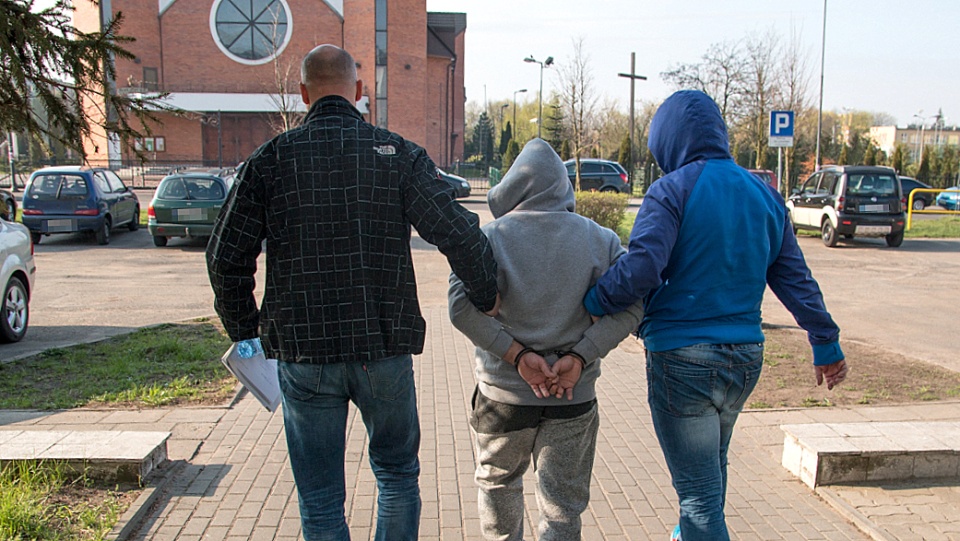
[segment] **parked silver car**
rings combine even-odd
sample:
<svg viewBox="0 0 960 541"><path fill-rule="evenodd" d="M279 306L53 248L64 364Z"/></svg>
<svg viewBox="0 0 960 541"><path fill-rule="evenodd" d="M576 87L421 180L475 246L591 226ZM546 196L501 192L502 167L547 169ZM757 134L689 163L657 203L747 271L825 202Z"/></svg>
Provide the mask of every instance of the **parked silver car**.
<svg viewBox="0 0 960 541"><path fill-rule="evenodd" d="M16 342L22 339L27 330L29 319L29 301L33 288L36 269L34 261L34 251L29 230L21 224L0 219L0 284L2 295L0 299L0 343Z"/></svg>

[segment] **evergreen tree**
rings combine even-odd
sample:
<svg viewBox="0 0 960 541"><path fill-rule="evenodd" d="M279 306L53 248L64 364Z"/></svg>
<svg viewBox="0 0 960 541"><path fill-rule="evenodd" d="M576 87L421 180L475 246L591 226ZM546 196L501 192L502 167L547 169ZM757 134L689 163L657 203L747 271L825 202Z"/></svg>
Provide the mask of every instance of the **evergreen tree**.
<svg viewBox="0 0 960 541"><path fill-rule="evenodd" d="M500 156L505 156L508 144L513 139L512 134L512 129L511 122L507 120L505 129L501 133L499 152Z"/></svg>
<svg viewBox="0 0 960 541"><path fill-rule="evenodd" d="M545 139L554 149L559 154L563 157L562 148L565 141L564 134L566 130L563 110L555 100L548 106L548 115L544 119L544 125L543 130Z"/></svg>
<svg viewBox="0 0 960 541"><path fill-rule="evenodd" d="M941 148L939 177L931 179L933 186L939 188L946 188L958 184L958 169L960 169L960 164L958 158L959 151L956 146L946 145Z"/></svg>
<svg viewBox="0 0 960 541"><path fill-rule="evenodd" d="M871 143L867 145L864 153L864 157L863 161L864 165L872 166L877 165L877 154L876 156L877 148Z"/></svg>
<svg viewBox="0 0 960 541"><path fill-rule="evenodd" d="M569 141L564 139L561 144L561 149L559 152L561 159L565 161L572 158L572 154Z"/></svg>
<svg viewBox="0 0 960 541"><path fill-rule="evenodd" d="M931 165L930 163L931 159L930 152L926 146L923 146L921 160L915 175L917 179L926 183L930 177L931 171Z"/></svg>
<svg viewBox="0 0 960 541"><path fill-rule="evenodd" d="M520 147L518 142L514 140L510 140L503 156L502 164L503 174L505 174L517 157L520 152Z"/></svg>
<svg viewBox="0 0 960 541"><path fill-rule="evenodd" d="M485 111L480 114L474 129L474 143L476 146L476 155L480 156L482 161L485 165L491 162L494 154L493 141L493 126Z"/></svg>
<svg viewBox="0 0 960 541"><path fill-rule="evenodd" d="M105 24L101 32L85 33L74 27L71 21L73 8L70 0L57 0L52 7L32 12L34 0L3 0L0 4L0 86L0 131L25 132L31 136L41 135L85 155L82 141L90 136L94 125L99 124L134 148L133 139L144 136L149 130L141 128L157 121L154 111L171 110L159 101L163 94L147 98L115 94L114 89L114 58L133 59L134 55L122 47L133 39L118 35L122 14ZM42 105L42 113L30 107L31 95Z"/></svg>
<svg viewBox="0 0 960 541"><path fill-rule="evenodd" d="M898 174L905 174L906 158L906 151L904 145L900 143L897 143L892 154L889 159L889 166L893 168Z"/></svg>
<svg viewBox="0 0 960 541"><path fill-rule="evenodd" d="M841 148L837 162L838 165L848 165L848 145L842 143Z"/></svg>
<svg viewBox="0 0 960 541"><path fill-rule="evenodd" d="M625 135L621 142L618 153L617 162L621 164L627 172L632 172L632 165L630 162L630 140L629 135Z"/></svg>

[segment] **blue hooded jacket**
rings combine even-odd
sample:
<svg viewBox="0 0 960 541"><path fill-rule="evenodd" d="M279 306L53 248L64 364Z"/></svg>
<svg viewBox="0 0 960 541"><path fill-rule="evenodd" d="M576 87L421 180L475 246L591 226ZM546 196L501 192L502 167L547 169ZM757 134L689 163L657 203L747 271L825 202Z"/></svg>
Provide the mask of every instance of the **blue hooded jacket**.
<svg viewBox="0 0 960 541"><path fill-rule="evenodd" d="M645 196L631 233L628 254L620 258L587 293L583 304L596 316L619 312L645 298L645 315L638 331L650 351L665 351L700 343L723 344L762 343L761 300L767 284L809 335L816 365L832 364L844 358L839 345L839 330L824 306L822 295L798 247L781 195L734 162L730 153L726 127L718 107L706 94L698 91L680 91L665 100L650 123L649 148L666 175L655 182Z"/></svg>

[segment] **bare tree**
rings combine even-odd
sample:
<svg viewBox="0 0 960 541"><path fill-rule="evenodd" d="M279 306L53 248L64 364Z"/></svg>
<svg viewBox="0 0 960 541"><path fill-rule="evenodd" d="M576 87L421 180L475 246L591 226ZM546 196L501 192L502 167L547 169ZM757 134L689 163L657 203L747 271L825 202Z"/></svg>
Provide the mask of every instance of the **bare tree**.
<svg viewBox="0 0 960 541"><path fill-rule="evenodd" d="M268 122L273 132L279 134L287 131L299 125L306 114L299 109L300 99L299 93L300 71L300 63L295 56L281 54L274 57L271 63L272 68L272 79L265 84L270 101L276 107L277 113L273 115L268 115ZM281 23L279 19L281 11L277 10L273 15L274 19L271 27L273 43L278 43L282 41L280 34Z"/></svg>
<svg viewBox="0 0 960 541"><path fill-rule="evenodd" d="M775 59L780 55L779 39L772 31L762 35L748 38L745 43L744 82L741 104L741 124L738 133L745 145L750 148L753 155L753 167L760 169L765 169L768 132L769 114L778 96L777 64Z"/></svg>
<svg viewBox="0 0 960 541"><path fill-rule="evenodd" d="M269 125L274 133L279 134L298 126L302 121L305 114L300 108L299 85L300 80L299 67L299 62L295 61L294 57L285 57L279 55L272 60L272 79L269 83L269 98L272 104L276 107L277 113L267 117Z"/></svg>
<svg viewBox="0 0 960 541"><path fill-rule="evenodd" d="M559 69L560 87L560 101L566 113L571 131L573 148L573 154L576 160L576 189L580 190L580 160L585 150L592 144L594 116L596 107L597 97L594 91L592 77L589 67L589 59L583 48L584 37L573 39L573 56L570 61L561 65Z"/></svg>
<svg viewBox="0 0 960 541"><path fill-rule="evenodd" d="M700 62L693 64L682 64L671 70L661 73L661 77L677 90L686 89L701 90L712 98L717 104L725 121L729 123L733 120L744 91L745 81L744 76L745 70L743 53L739 42L725 42L712 45Z"/></svg>
<svg viewBox="0 0 960 541"><path fill-rule="evenodd" d="M799 149L803 148L809 140L815 139L815 134L806 128L812 127L815 131L815 124L803 120L811 111L810 85L811 73L807 55L803 53L800 34L794 29L791 33L790 41L783 50L781 57L778 78L781 90L777 104L778 108L795 111L794 145L785 149L784 172L780 180L784 196L789 195L794 175L794 163Z"/></svg>

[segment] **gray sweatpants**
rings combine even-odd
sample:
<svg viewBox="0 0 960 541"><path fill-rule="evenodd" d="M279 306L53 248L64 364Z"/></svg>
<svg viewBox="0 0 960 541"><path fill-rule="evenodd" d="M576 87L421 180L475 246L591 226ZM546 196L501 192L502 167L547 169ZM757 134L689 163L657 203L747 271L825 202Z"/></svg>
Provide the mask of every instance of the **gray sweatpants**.
<svg viewBox="0 0 960 541"><path fill-rule="evenodd" d="M536 492L540 515L538 527L539 539L543 541L568 541L581 539L581 514L587 507L599 425L598 409L595 403L587 413L571 418L556 419L541 417L536 426L502 433L482 433L473 428L477 439L477 468L474 476L479 486L479 515L483 538L490 541L521 541L523 537L523 520L524 508L522 478L532 458L537 481Z"/></svg>

